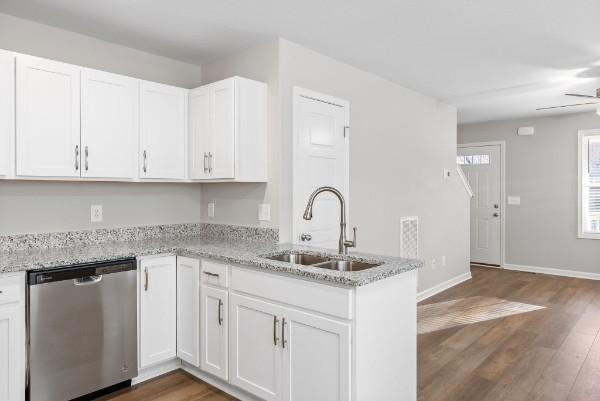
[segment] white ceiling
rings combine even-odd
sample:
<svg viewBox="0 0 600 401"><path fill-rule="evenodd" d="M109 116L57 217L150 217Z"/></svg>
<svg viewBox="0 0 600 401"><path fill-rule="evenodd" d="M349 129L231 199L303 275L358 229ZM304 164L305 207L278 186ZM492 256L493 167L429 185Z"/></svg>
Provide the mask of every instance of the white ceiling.
<svg viewBox="0 0 600 401"><path fill-rule="evenodd" d="M162 55L194 63L204 63L274 37L280 36L459 107L459 122L469 122L553 114L557 112L535 112L536 107L575 103L577 99L563 96L566 92L594 93L600 82L600 1L592 0L257 0L0 0L0 11ZM558 112L571 112L587 110L575 108Z"/></svg>

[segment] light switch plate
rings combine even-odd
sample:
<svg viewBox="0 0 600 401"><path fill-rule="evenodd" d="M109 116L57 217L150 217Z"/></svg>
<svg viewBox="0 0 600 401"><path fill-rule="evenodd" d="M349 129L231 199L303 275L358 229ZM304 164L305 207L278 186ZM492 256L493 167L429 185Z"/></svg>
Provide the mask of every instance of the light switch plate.
<svg viewBox="0 0 600 401"><path fill-rule="evenodd" d="M102 205L91 205L91 222L93 223L98 222L102 222L103 218L103 212Z"/></svg>
<svg viewBox="0 0 600 401"><path fill-rule="evenodd" d="M207 211L208 217L214 217L215 213L215 204L213 203L208 203L208 209Z"/></svg>
<svg viewBox="0 0 600 401"><path fill-rule="evenodd" d="M258 220L261 221L270 221L271 219L270 208L270 204L259 204L258 207Z"/></svg>
<svg viewBox="0 0 600 401"><path fill-rule="evenodd" d="M519 205L521 204L521 200L520 196L509 196L508 195L507 200L508 205Z"/></svg>

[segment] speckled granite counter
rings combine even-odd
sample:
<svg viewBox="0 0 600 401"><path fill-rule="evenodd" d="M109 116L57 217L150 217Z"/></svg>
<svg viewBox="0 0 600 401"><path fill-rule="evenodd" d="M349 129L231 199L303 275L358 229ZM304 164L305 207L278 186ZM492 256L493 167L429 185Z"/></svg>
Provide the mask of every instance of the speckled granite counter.
<svg viewBox="0 0 600 401"><path fill-rule="evenodd" d="M341 258L328 250L287 244L278 244L271 239L267 241L250 240L237 236L230 237L215 236L213 232L208 232L213 236L195 235L172 238L151 238L128 241L112 241L79 245L71 247L31 248L0 253L0 273L51 268L60 266L158 254L171 253L181 256L210 258L233 264L250 267L268 272L297 276L304 279L346 286L361 286L422 267L422 261L360 253L350 253L350 259L383 264L367 270L352 272L339 271L270 260L262 256L276 253L297 251L336 258Z"/></svg>

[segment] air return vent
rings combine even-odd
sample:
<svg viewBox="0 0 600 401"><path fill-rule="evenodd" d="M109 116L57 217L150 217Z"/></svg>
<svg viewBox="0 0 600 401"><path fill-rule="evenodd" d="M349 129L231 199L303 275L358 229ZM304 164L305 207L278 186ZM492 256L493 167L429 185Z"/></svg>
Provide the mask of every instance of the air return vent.
<svg viewBox="0 0 600 401"><path fill-rule="evenodd" d="M413 216L409 217L401 217L400 244L400 256L402 257L415 259L419 257L419 222L417 216Z"/></svg>

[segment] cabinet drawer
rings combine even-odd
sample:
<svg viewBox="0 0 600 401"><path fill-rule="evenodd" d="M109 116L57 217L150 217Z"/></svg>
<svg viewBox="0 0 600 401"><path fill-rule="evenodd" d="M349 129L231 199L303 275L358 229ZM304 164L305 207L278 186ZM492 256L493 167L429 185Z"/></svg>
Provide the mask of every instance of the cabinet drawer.
<svg viewBox="0 0 600 401"><path fill-rule="evenodd" d="M0 277L0 305L12 303L16 303L21 301L21 293L22 285L21 281L25 278L19 275L18 276Z"/></svg>
<svg viewBox="0 0 600 401"><path fill-rule="evenodd" d="M209 260L203 259L201 262L201 282L205 284L210 284L216 286L227 288L229 285L228 268L226 264L215 262Z"/></svg>
<svg viewBox="0 0 600 401"><path fill-rule="evenodd" d="M242 268L232 267L231 272L231 289L237 291L253 295L294 306L345 319L352 319L353 303L353 290L349 288L337 287L289 277Z"/></svg>

